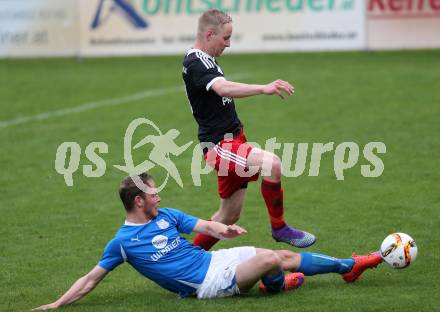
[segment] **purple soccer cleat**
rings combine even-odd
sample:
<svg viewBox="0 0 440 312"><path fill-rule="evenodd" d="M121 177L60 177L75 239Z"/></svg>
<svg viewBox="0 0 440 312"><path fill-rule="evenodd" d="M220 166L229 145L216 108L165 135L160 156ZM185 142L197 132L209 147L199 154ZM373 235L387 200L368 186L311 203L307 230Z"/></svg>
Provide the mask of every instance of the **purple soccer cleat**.
<svg viewBox="0 0 440 312"><path fill-rule="evenodd" d="M312 245L316 242L316 238L313 234L297 229L293 228L286 224L284 227L277 229L272 229L272 237L278 242L283 242L299 248L304 248L308 247Z"/></svg>

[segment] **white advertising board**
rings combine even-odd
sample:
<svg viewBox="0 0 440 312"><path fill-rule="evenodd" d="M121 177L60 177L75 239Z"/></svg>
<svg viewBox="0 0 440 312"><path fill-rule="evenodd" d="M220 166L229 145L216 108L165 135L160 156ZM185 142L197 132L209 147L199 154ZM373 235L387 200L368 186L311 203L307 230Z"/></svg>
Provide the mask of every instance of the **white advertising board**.
<svg viewBox="0 0 440 312"><path fill-rule="evenodd" d="M0 0L0 56L49 56L72 55L78 52L78 36L77 2L74 0Z"/></svg>
<svg viewBox="0 0 440 312"><path fill-rule="evenodd" d="M74 56L141 55L181 54L192 45L195 39L198 18L202 12L214 7L227 12L233 17L234 30L229 52L315 51L330 50L395 49L406 48L423 48L440 47L440 0L229 0L0 0L0 57Z"/></svg>
<svg viewBox="0 0 440 312"><path fill-rule="evenodd" d="M367 24L368 40L368 47L371 49L391 49L414 48L436 48L440 47L440 0L403 0L399 1L391 0L368 0L367 15L368 20Z"/></svg>
<svg viewBox="0 0 440 312"><path fill-rule="evenodd" d="M361 0L215 0L80 0L80 50L83 55L94 55L169 54L182 53L194 42L198 18L203 11L212 8L216 8L229 12L233 19L234 29L230 51L235 52L270 51L321 50L335 50L362 49L366 47L365 28L365 3Z"/></svg>

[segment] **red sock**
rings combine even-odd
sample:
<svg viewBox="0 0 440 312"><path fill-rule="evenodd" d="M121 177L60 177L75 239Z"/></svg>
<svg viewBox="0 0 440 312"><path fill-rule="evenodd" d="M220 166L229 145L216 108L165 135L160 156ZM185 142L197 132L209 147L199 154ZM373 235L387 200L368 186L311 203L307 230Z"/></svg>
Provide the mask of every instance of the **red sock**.
<svg viewBox="0 0 440 312"><path fill-rule="evenodd" d="M211 236L200 233L198 233L195 237L193 243L194 246L198 246L204 249L204 250L208 250L212 248L212 246L216 244L216 243L220 240Z"/></svg>
<svg viewBox="0 0 440 312"><path fill-rule="evenodd" d="M271 225L274 229L280 228L286 225L284 218L283 194L283 190L281 187L281 182L271 182L263 179L261 185L261 189L262 195L264 199L269 213Z"/></svg>

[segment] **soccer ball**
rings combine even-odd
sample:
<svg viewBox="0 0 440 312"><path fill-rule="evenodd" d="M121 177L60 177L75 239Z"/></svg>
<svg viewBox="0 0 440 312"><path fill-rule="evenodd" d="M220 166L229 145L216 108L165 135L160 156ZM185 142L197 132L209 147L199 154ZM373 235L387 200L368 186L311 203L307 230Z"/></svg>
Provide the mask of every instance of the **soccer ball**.
<svg viewBox="0 0 440 312"><path fill-rule="evenodd" d="M392 267L398 269L404 268L410 265L416 259L418 250L415 241L408 235L404 233L394 233L386 237L382 243L380 249L381 255L384 261Z"/></svg>

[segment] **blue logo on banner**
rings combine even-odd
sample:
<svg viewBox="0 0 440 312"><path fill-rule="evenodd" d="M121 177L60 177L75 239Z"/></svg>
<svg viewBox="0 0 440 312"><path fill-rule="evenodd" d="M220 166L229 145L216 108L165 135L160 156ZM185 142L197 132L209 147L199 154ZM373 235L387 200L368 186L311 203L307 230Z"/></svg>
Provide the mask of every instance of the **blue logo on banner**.
<svg viewBox="0 0 440 312"><path fill-rule="evenodd" d="M100 0L96 13L91 25L91 28L94 29L98 28L110 15L116 11L123 14L132 25L136 28L148 28L148 23L143 19L129 2L129 0ZM111 1L112 3L107 15L103 17L103 5L105 1Z"/></svg>

